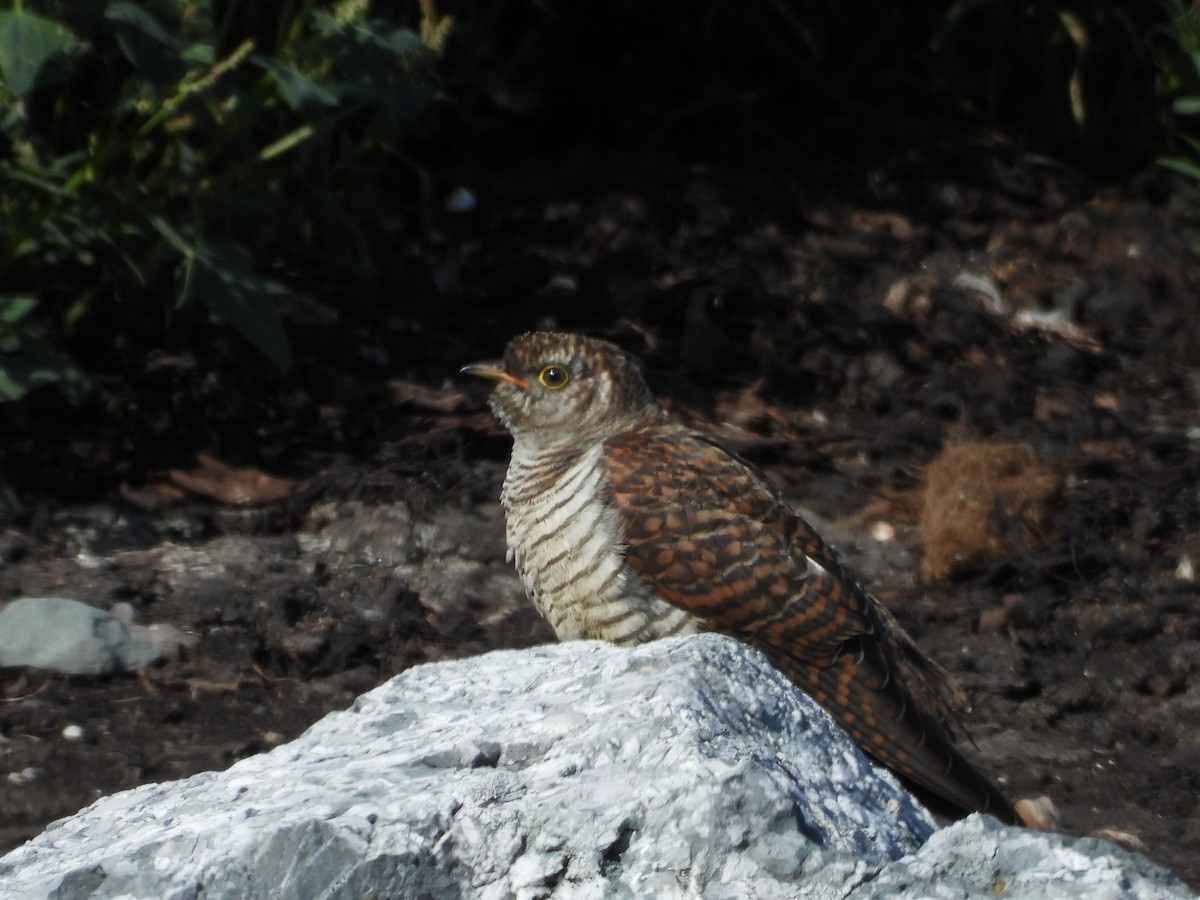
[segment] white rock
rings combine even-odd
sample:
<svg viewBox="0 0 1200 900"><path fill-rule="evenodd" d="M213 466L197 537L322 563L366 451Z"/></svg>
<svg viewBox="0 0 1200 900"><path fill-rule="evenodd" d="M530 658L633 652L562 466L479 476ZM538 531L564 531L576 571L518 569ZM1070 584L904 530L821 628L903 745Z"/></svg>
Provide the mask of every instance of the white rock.
<svg viewBox="0 0 1200 900"><path fill-rule="evenodd" d="M70 599L50 597L23 597L9 603L0 613L0 666L27 666L58 671L69 674L103 674L134 669L150 664L160 657L160 652L150 640L110 613Z"/></svg>
<svg viewBox="0 0 1200 900"><path fill-rule="evenodd" d="M159 898L556 897L743 898L933 896L1083 897L1184 897L1183 885L1142 858L1096 840L1074 840L1004 827L982 816L934 834L932 820L887 774L876 772L832 721L754 653L729 639L705 634L629 650L583 642L417 667L360 698L351 710L330 715L291 743L220 772L139 788L103 799L0 859L0 898Z"/></svg>

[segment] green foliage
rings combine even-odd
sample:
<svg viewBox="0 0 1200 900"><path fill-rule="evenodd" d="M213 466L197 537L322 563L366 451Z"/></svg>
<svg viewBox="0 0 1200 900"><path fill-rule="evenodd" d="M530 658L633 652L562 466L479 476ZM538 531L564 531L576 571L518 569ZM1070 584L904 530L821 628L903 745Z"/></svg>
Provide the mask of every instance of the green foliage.
<svg viewBox="0 0 1200 900"><path fill-rule="evenodd" d="M89 388L87 377L61 349L52 330L36 316L37 298L27 295L0 295L0 404L17 402L35 388L50 385L58 387L68 398L77 399ZM0 474L0 512L17 508L19 502Z"/></svg>
<svg viewBox="0 0 1200 900"><path fill-rule="evenodd" d="M44 385L56 385L71 397L78 398L87 388L87 378L59 348L44 323L37 322L34 314L36 299L31 296L0 296L0 358L5 362L0 368L0 402L19 400L34 388Z"/></svg>
<svg viewBox="0 0 1200 900"><path fill-rule="evenodd" d="M111 1L102 5L49 0L0 14L0 180L0 282L11 292L0 327L0 400L14 400L38 384L79 387L82 377L60 349L60 340L82 316L103 316L106 303L154 301L170 310L200 302L281 368L289 366L291 355L277 303L301 259L305 277L328 273L362 282L374 274L364 227L378 214L375 184L386 167L404 159L397 150L436 95L434 65L449 24L423 2L421 33L370 14L368 0L246 0Z"/></svg>
<svg viewBox="0 0 1200 900"><path fill-rule="evenodd" d="M537 117L526 125L553 134L590 127L600 140L652 143L657 147L743 158L773 146L796 159L868 157L980 126L999 128L1025 146L1057 157L1092 176L1119 177L1146 166L1178 123L1158 86L1161 62L1152 36L1190 5L1190 0L861 0L761 0L742 4L711 0L611 0L606 4L552 3L555 16L528 16L511 25L522 4L462 1L456 8L460 49L474 34L489 60L504 60L507 79L538 99ZM494 18L474 29L470 9Z"/></svg>
<svg viewBox="0 0 1200 900"><path fill-rule="evenodd" d="M0 14L0 49L6 86L11 93L18 97L26 95L34 86L46 63L58 54L69 54L80 47L70 31L56 22L18 11Z"/></svg>
<svg viewBox="0 0 1200 900"><path fill-rule="evenodd" d="M1155 27L1148 32L1159 75L1159 94L1169 105L1167 116L1175 152L1159 158L1158 163L1200 182L1200 10L1183 0L1160 0L1160 5L1169 17L1169 22Z"/></svg>
<svg viewBox="0 0 1200 900"><path fill-rule="evenodd" d="M1104 174L1141 167L1161 142L1163 125L1155 83L1155 65L1145 36L1164 17L1154 2L1116 0L957 0L947 5L930 41L937 70L950 93L965 107L990 119L1014 125L1043 147L1092 172Z"/></svg>

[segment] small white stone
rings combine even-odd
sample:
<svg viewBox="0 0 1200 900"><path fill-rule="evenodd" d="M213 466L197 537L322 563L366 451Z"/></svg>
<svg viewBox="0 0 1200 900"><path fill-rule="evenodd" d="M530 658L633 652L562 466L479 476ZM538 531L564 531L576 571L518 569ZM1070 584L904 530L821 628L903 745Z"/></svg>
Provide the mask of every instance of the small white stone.
<svg viewBox="0 0 1200 900"><path fill-rule="evenodd" d="M1180 559L1175 570L1174 576L1177 580L1191 582L1195 580L1195 567L1190 555L1185 553Z"/></svg>
<svg viewBox="0 0 1200 900"><path fill-rule="evenodd" d="M19 771L8 772L7 781L11 784L20 786L31 783L39 777L41 773L39 769L32 767L27 767Z"/></svg>
<svg viewBox="0 0 1200 900"><path fill-rule="evenodd" d="M870 534L872 538L878 542L884 543L892 541L895 537L895 528L890 523L883 521L877 521L870 526Z"/></svg>
<svg viewBox="0 0 1200 900"><path fill-rule="evenodd" d="M470 212L476 208L478 201L471 190L463 186L459 186L453 190L445 200L445 207L448 212L456 214L462 214Z"/></svg>
<svg viewBox="0 0 1200 900"><path fill-rule="evenodd" d="M63 728L62 737L66 740L73 741L77 741L82 739L84 735L84 730L79 724L69 724Z"/></svg>

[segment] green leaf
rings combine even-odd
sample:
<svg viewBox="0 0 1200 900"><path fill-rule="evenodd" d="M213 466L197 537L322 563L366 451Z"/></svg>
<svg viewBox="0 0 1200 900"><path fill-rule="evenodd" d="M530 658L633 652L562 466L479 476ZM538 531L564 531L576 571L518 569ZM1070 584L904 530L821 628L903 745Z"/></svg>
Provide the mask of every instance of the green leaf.
<svg viewBox="0 0 1200 900"><path fill-rule="evenodd" d="M79 390L85 382L82 372L73 366L66 365L64 359L31 354L12 358L0 357L0 401L15 401L36 388L47 385L58 385L73 401L83 392Z"/></svg>
<svg viewBox="0 0 1200 900"><path fill-rule="evenodd" d="M372 22L370 27L345 28L334 34L326 35L325 50L342 81L345 94L385 104L389 95L397 86L413 84L414 77L407 67L423 68L432 57L429 50L413 31L379 22Z"/></svg>
<svg viewBox="0 0 1200 900"><path fill-rule="evenodd" d="M216 54L213 46L206 44L194 44L184 49L180 54L181 58L187 63L205 67L213 65L216 60Z"/></svg>
<svg viewBox="0 0 1200 900"><path fill-rule="evenodd" d="M123 52L141 76L158 85L176 84L186 74L188 66L184 58L185 46L183 42L166 31L155 18L138 5L127 0L117 0L106 9L104 17Z"/></svg>
<svg viewBox="0 0 1200 900"><path fill-rule="evenodd" d="M407 28L392 26L380 20L370 22L370 28L361 30L360 33L369 37L370 42L390 51L398 56L405 57L416 54L427 55L430 51L418 34Z"/></svg>
<svg viewBox="0 0 1200 900"><path fill-rule="evenodd" d="M0 71L9 90L18 97L23 97L36 85L48 61L57 54L73 51L82 45L70 30L56 22L21 12L0 12Z"/></svg>
<svg viewBox="0 0 1200 900"><path fill-rule="evenodd" d="M303 142L312 138L315 133L315 128L309 123L281 138L259 151L259 159L265 161L287 152Z"/></svg>
<svg viewBox="0 0 1200 900"><path fill-rule="evenodd" d="M295 69L276 59L256 54L250 61L268 71L276 83L285 102L292 110L301 111L310 108L335 106L338 101L337 96L325 87L313 81Z"/></svg>
<svg viewBox="0 0 1200 900"><path fill-rule="evenodd" d="M188 275L189 293L201 299L215 316L220 317L276 365L285 370L291 366L291 351L278 310L277 297L286 291L281 285L256 274L250 253L242 247L227 243L214 243L199 250L190 262Z"/></svg>
<svg viewBox="0 0 1200 900"><path fill-rule="evenodd" d="M1166 168L1176 171L1189 177L1195 181L1200 183L1200 165L1190 160L1175 157L1177 158L1160 158L1156 160L1157 164Z"/></svg>
<svg viewBox="0 0 1200 900"><path fill-rule="evenodd" d="M1181 115L1193 115L1200 114L1200 97L1184 97L1176 100L1170 105L1174 112Z"/></svg>
<svg viewBox="0 0 1200 900"><path fill-rule="evenodd" d="M16 335L16 349L0 351L0 401L15 401L36 388L47 385L56 385L71 401L77 401L90 387L87 377L67 355L35 331L18 331Z"/></svg>
<svg viewBox="0 0 1200 900"><path fill-rule="evenodd" d="M8 373L3 362L0 360L0 402L10 402L19 399L25 392Z"/></svg>
<svg viewBox="0 0 1200 900"><path fill-rule="evenodd" d="M315 9L312 14L312 24L319 35L325 36L341 32L344 28L333 16Z"/></svg>
<svg viewBox="0 0 1200 900"><path fill-rule="evenodd" d="M1200 139L1183 134L1179 134L1179 138L1190 147L1197 159L1200 159Z"/></svg>
<svg viewBox="0 0 1200 900"><path fill-rule="evenodd" d="M0 323L12 325L24 318L36 305L36 297L29 295L0 295Z"/></svg>

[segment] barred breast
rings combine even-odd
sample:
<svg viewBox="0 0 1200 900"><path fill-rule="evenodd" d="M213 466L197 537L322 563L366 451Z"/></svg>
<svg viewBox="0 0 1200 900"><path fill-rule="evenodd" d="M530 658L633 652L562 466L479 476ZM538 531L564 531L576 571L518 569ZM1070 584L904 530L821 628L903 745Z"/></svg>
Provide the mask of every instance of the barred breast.
<svg viewBox="0 0 1200 900"><path fill-rule="evenodd" d="M624 645L699 631L698 619L654 596L627 567L617 511L609 498L600 463L602 445L597 443L580 455L578 449L528 449L516 444L500 498L506 512L506 535L508 554L531 601L552 626L559 639L601 639Z"/></svg>

